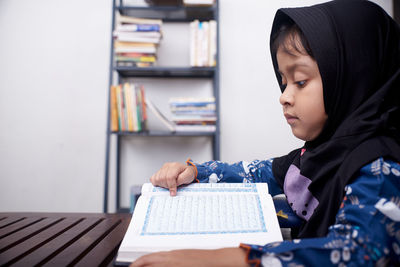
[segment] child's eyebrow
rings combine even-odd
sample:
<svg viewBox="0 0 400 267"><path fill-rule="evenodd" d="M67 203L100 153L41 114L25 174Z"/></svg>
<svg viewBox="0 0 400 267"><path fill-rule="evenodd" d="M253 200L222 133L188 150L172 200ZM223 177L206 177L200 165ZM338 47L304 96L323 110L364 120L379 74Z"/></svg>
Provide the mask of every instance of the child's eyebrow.
<svg viewBox="0 0 400 267"><path fill-rule="evenodd" d="M295 63L291 65L290 65L286 68L287 72L293 72L296 68L301 67L309 67L311 66L305 63ZM283 75L283 72L279 69L277 70L280 75Z"/></svg>

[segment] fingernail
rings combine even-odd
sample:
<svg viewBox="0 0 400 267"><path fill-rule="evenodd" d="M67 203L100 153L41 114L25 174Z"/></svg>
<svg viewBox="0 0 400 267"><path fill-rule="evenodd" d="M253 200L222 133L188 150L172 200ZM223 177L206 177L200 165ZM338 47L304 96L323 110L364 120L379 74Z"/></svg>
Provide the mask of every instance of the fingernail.
<svg viewBox="0 0 400 267"><path fill-rule="evenodd" d="M176 191L174 190L170 190L170 196L175 196L176 195Z"/></svg>

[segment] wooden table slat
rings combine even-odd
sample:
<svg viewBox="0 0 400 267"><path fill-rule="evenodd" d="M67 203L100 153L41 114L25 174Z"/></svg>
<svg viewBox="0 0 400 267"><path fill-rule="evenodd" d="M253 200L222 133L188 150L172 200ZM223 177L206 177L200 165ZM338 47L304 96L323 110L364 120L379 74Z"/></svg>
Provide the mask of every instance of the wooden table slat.
<svg viewBox="0 0 400 267"><path fill-rule="evenodd" d="M11 246L15 245L20 242L21 242L42 231L50 226L60 220L61 219L53 218L46 218L44 219L39 221L26 227L19 230L7 236L7 238L0 239L0 253L7 249Z"/></svg>
<svg viewBox="0 0 400 267"><path fill-rule="evenodd" d="M10 216L5 216L5 218L4 219L0 221L0 229L8 225L16 222L23 219L25 218L21 216L14 216L8 217Z"/></svg>
<svg viewBox="0 0 400 267"><path fill-rule="evenodd" d="M97 266L109 264L113 265L113 260L121 242L125 234L129 224L130 220L123 220L106 236L88 253L77 263L74 265L78 267L80 266L82 267L91 266Z"/></svg>
<svg viewBox="0 0 400 267"><path fill-rule="evenodd" d="M0 254L0 265L7 264L14 262L27 255L33 251L56 237L64 231L68 229L82 219L78 218L67 218L62 220L56 224L54 224L30 238L25 240L13 247ZM52 220L60 220L56 218L52 218Z"/></svg>
<svg viewBox="0 0 400 267"><path fill-rule="evenodd" d="M82 221L70 229L69 229L49 242L39 248L20 260L15 263L15 266L30 266L39 264L40 266L52 258L74 242L77 239L84 234L94 226L102 219L94 217L92 218L86 218Z"/></svg>
<svg viewBox="0 0 400 267"><path fill-rule="evenodd" d="M111 218L109 219L105 219L98 224L88 232L77 240L72 244L45 264L44 266L61 266L74 265L75 261L76 263L80 257L85 254L101 240L107 232L111 231L117 225L119 221L118 219Z"/></svg>
<svg viewBox="0 0 400 267"><path fill-rule="evenodd" d="M0 212L0 231L2 238L0 238L0 266L33 266L37 265L60 266L70 265L87 266L112 266L120 244L124 236L131 219L131 214L77 213L20 212Z"/></svg>
<svg viewBox="0 0 400 267"><path fill-rule="evenodd" d="M4 238L12 234L40 221L44 219L45 218L37 217L33 217L31 218L26 218L22 220L16 222L12 224L6 226L1 229L0 230L0 239Z"/></svg>

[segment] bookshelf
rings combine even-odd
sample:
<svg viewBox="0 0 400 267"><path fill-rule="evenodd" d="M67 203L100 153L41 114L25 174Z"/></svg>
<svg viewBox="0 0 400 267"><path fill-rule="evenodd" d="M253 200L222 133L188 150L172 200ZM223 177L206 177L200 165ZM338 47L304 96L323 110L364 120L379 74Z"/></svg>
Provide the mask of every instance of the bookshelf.
<svg viewBox="0 0 400 267"><path fill-rule="evenodd" d="M110 188L115 188L115 198L116 212L129 212L129 207L121 207L121 174L120 170L121 166L121 147L123 138L148 137L160 137L168 139L170 137L204 137L211 138L212 150L212 159L218 160L220 155L219 102L219 5L218 0L216 0L212 7L187 7L182 5L176 6L140 6L124 5L123 0L113 0L112 13L112 20L111 43L109 75L106 141L106 151L105 168L103 212L108 212ZM110 86L131 78L162 79L189 79L193 78L211 81L212 87L212 92L215 99L216 109L215 111L217 119L215 132L185 132L151 131L153 130L139 132L117 131L111 131L110 96ZM115 28L117 11L121 15L152 19L161 19L166 23L170 22L179 23L186 23L189 27L189 22L196 20L203 21L214 20L217 22L216 53L216 59L217 65L214 67L190 67L189 61L186 66L175 66L129 67L114 66L114 45L112 34ZM116 161L115 185L110 187L110 163L112 156ZM115 147L112 145L111 138L116 138ZM115 152L111 153L114 148Z"/></svg>

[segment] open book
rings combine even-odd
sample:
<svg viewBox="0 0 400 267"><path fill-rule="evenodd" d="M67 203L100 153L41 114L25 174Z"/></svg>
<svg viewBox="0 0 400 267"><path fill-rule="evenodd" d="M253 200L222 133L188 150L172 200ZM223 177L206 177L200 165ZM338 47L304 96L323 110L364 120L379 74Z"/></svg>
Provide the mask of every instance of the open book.
<svg viewBox="0 0 400 267"><path fill-rule="evenodd" d="M121 264L133 261L143 255L154 252L178 249L214 249L226 247L237 247L241 243L257 244L262 245L271 242L283 240L281 234L272 198L268 193L268 187L266 183L199 183L178 187L177 196L171 197L167 189L152 186L149 182L142 186L142 194L138 200L129 226L118 252L116 263Z"/></svg>

